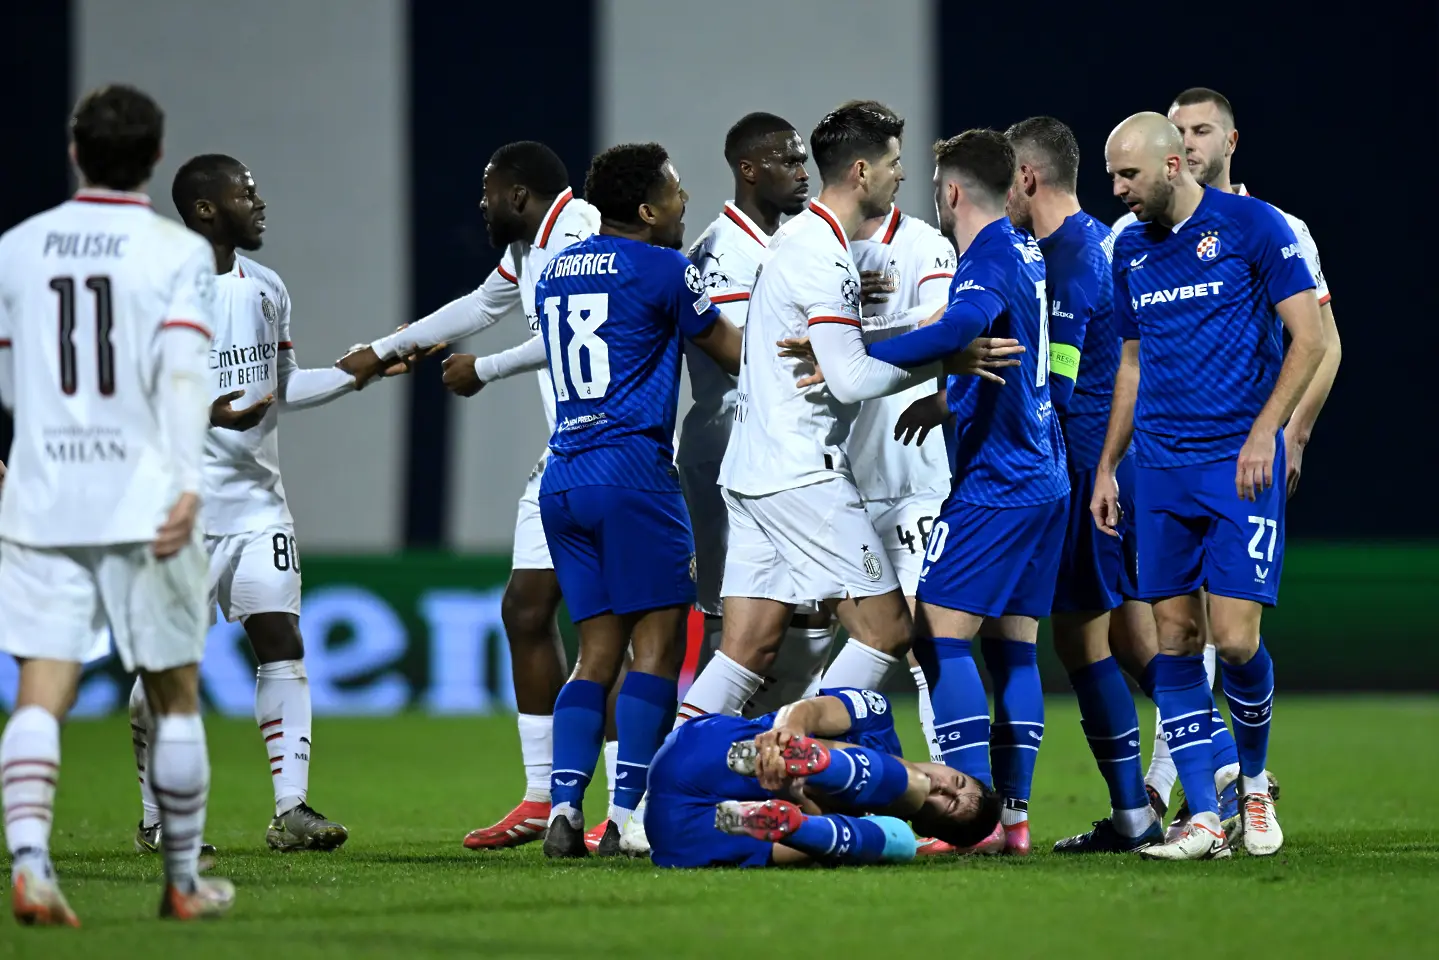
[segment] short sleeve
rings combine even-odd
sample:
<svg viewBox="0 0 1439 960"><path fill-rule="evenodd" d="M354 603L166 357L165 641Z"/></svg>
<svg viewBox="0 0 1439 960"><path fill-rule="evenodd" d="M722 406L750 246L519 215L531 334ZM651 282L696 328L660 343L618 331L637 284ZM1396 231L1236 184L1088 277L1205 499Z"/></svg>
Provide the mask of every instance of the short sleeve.
<svg viewBox="0 0 1439 960"><path fill-rule="evenodd" d="M789 284L795 298L794 302L803 311L808 326L829 322L861 328L860 283L855 266L844 255L814 250L809 250L784 265L785 279Z"/></svg>
<svg viewBox="0 0 1439 960"><path fill-rule="evenodd" d="M957 255L950 241L938 233L926 231L925 237L916 244L916 255L919 261L920 272L917 279L919 303L938 306L947 301L949 286L957 267Z"/></svg>
<svg viewBox="0 0 1439 960"><path fill-rule="evenodd" d="M1140 339L1140 331L1133 307L1133 303L1128 284L1128 269L1125 265L1126 261L1125 255L1116 250L1112 261L1113 297L1113 312L1118 334L1122 340L1131 340Z"/></svg>
<svg viewBox="0 0 1439 960"><path fill-rule="evenodd" d="M754 264L738 250L719 251L719 234L710 232L690 251L689 259L699 272L705 289L712 303L724 309L727 316L743 315L752 293L755 277Z"/></svg>
<svg viewBox="0 0 1439 960"><path fill-rule="evenodd" d="M1321 305L1330 301L1330 292L1324 276L1317 246L1310 230L1305 222L1291 216L1285 216L1294 232L1300 247L1300 251L1306 262L1315 283L1316 294Z"/></svg>
<svg viewBox="0 0 1439 960"><path fill-rule="evenodd" d="M720 312L709 296L698 268L677 251L663 251L664 261L663 274L669 287L668 296L678 327L684 336L691 338L701 335L718 321Z"/></svg>
<svg viewBox="0 0 1439 960"><path fill-rule="evenodd" d="M1243 238L1249 259L1271 304L1277 304L1306 289L1315 289L1315 280L1305 260L1298 240L1293 230L1279 211L1263 201L1251 200L1247 212L1250 218L1249 230L1244 231Z"/></svg>
<svg viewBox="0 0 1439 960"><path fill-rule="evenodd" d="M162 323L162 327L190 327L208 337L212 337L214 328L213 316L216 296L216 269L213 249L202 241L202 245L194 246L175 273L169 303Z"/></svg>

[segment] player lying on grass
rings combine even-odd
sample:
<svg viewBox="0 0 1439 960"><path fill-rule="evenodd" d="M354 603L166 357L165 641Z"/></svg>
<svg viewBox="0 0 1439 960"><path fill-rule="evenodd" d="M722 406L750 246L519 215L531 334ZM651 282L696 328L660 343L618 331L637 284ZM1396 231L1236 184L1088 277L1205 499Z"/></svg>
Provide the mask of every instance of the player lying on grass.
<svg viewBox="0 0 1439 960"><path fill-rule="evenodd" d="M755 719L710 714L686 722L670 733L651 765L645 825L655 865L672 867L797 865L814 861L835 865L906 861L914 857L916 840L905 819L924 835L938 837L958 847L968 847L990 835L999 819L999 800L990 788L946 765L903 761L888 700L876 691L837 687Z"/></svg>

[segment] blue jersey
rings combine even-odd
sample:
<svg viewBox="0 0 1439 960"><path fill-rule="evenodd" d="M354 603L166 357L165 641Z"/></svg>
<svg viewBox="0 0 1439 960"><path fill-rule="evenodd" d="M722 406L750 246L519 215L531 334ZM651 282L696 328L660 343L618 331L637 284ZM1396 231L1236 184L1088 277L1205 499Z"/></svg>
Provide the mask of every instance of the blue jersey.
<svg viewBox="0 0 1439 960"><path fill-rule="evenodd" d="M680 378L681 335L695 337L710 328L721 316L706 294L701 276L681 252L615 236L594 235L566 249L548 262L536 286L535 301L556 399L556 428L549 445L552 455L542 481L541 493L558 493L581 486L610 485L639 490L678 491L678 482L673 466L673 443Z"/></svg>
<svg viewBox="0 0 1439 960"><path fill-rule="evenodd" d="M1141 373L1135 413L1135 450L1139 466L1168 467L1212 462L1236 456L1273 389L1283 358L1282 326L1275 304L1316 285L1292 230L1278 211L1262 201L1206 188L1195 213L1175 230L1153 223L1135 225L1123 231L1115 242L1113 266L1115 312L1121 337L1140 340Z"/></svg>
<svg viewBox="0 0 1439 960"><path fill-rule="evenodd" d="M1113 387L1120 360L1121 342L1113 316L1112 245L1109 229L1082 211L1066 218L1054 233L1038 241L1047 270L1053 342L1059 352L1061 343L1078 349L1078 369L1070 399L1060 407L1064 439L1071 469L1091 470L1098 466L1108 423Z"/></svg>
<svg viewBox="0 0 1439 960"><path fill-rule="evenodd" d="M946 318L966 307L992 318L980 336L1017 339L1025 347L1020 366L1004 372L1004 386L974 377L950 377L948 392L949 407L957 415L952 497L977 505L1000 507L1036 505L1068 496L1069 488L1064 442L1049 390L1049 337L1045 259L1033 239L1017 231L1006 217L983 228L959 260L951 287Z"/></svg>

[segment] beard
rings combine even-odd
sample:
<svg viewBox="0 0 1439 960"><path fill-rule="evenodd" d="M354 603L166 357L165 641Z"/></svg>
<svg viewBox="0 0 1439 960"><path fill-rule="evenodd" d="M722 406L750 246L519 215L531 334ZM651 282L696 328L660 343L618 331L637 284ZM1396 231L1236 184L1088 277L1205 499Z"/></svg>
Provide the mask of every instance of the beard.
<svg viewBox="0 0 1439 960"><path fill-rule="evenodd" d="M940 232L948 239L952 239L956 226L956 218L952 210L944 206L940 206L938 210L938 222Z"/></svg>
<svg viewBox="0 0 1439 960"><path fill-rule="evenodd" d="M1223 170L1224 160L1221 155L1208 161L1200 171L1196 177L1199 183L1206 185L1213 183L1220 178Z"/></svg>
<svg viewBox="0 0 1439 960"><path fill-rule="evenodd" d="M1166 212L1171 204L1175 189L1174 185L1168 180L1161 180L1156 183L1152 192L1143 202L1144 214L1140 219L1147 221L1154 221Z"/></svg>
<svg viewBox="0 0 1439 960"><path fill-rule="evenodd" d="M885 215L891 210L898 189L890 188L883 192L872 192L865 195L859 205L863 219L871 219Z"/></svg>

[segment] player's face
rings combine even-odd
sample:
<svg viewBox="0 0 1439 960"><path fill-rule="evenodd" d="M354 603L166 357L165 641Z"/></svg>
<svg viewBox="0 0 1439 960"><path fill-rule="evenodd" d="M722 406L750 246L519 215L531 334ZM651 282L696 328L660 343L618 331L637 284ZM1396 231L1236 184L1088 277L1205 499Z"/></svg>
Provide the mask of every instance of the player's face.
<svg viewBox="0 0 1439 960"><path fill-rule="evenodd" d="M978 782L962 773L943 764L927 763L915 763L914 767L929 777L931 789L920 810L910 819L923 831L923 824L932 824L937 821L958 824L968 823L976 814L980 801L980 788Z"/></svg>
<svg viewBox="0 0 1439 960"><path fill-rule="evenodd" d="M1026 174L1027 168L1022 166L1016 172L1015 180L1009 192L1006 203L1006 215L1017 228L1032 232L1033 227L1031 203L1031 198L1026 189L1027 178ZM1031 171L1027 177L1034 176Z"/></svg>
<svg viewBox="0 0 1439 960"><path fill-rule="evenodd" d="M899 139L890 137L885 153L873 163L867 164L864 176L866 189L861 201L861 211L865 219L881 216L889 211L894 202L904 175L901 159L901 145Z"/></svg>
<svg viewBox="0 0 1439 960"><path fill-rule="evenodd" d="M265 222L266 204L258 194L253 176L248 169L240 168L232 176L225 186L216 210L216 225L221 239L242 250L254 251L261 248Z"/></svg>
<svg viewBox="0 0 1439 960"><path fill-rule="evenodd" d="M492 164L486 167L483 178L483 194L480 203L480 210L486 221L488 237L493 247L502 248L511 244L531 239L526 233L525 223L515 204L517 189L504 174L497 172Z"/></svg>
<svg viewBox="0 0 1439 960"><path fill-rule="evenodd" d="M1237 142L1237 132L1229 129L1219 108L1213 102L1183 106L1176 106L1171 109L1169 118L1179 130L1184 139L1188 169L1199 183L1207 184L1220 179Z"/></svg>
<svg viewBox="0 0 1439 960"><path fill-rule="evenodd" d="M953 236L956 223L956 213L950 202L951 185L946 182L938 166L936 167L933 180L935 187L935 200L937 219L940 231L948 238Z"/></svg>
<svg viewBox="0 0 1439 960"><path fill-rule="evenodd" d="M809 180L806 164L808 156L807 148L797 132L772 134L762 141L754 160L756 175L756 192L761 200L776 207L784 215L792 216L802 212L809 195Z"/></svg>
<svg viewBox="0 0 1439 960"><path fill-rule="evenodd" d="M652 199L645 206L650 211L651 241L654 245L677 249L683 248L685 225L683 219L689 197L681 185L678 173L671 162L667 161L661 169L663 180Z"/></svg>
<svg viewBox="0 0 1439 960"><path fill-rule="evenodd" d="M1168 166L1163 158L1121 142L1111 145L1107 153L1107 167L1113 180L1113 192L1141 222L1149 222L1167 210L1174 192L1174 187L1168 176Z"/></svg>

